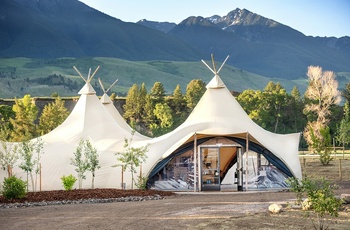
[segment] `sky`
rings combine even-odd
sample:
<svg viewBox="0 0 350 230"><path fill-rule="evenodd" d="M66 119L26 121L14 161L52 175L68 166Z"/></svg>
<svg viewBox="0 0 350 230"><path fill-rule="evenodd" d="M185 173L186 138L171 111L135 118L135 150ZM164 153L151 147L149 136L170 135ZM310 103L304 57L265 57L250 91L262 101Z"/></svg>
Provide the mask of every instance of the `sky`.
<svg viewBox="0 0 350 230"><path fill-rule="evenodd" d="M183 20L191 16L198 16L209 17L215 15L224 16L236 8L245 9L293 28L308 36L335 37L350 36L350 0L79 0L89 6L109 15L125 22L136 22L142 19L150 21L171 22L179 23Z"/></svg>

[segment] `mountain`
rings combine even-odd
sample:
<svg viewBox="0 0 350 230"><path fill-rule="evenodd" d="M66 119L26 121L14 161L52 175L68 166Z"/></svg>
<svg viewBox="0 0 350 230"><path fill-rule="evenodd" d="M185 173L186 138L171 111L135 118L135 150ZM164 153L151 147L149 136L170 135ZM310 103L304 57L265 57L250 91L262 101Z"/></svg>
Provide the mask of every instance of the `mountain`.
<svg viewBox="0 0 350 230"><path fill-rule="evenodd" d="M138 24L149 27L150 28L166 33L168 32L176 26L176 23L167 22L163 22L149 21L145 19L141 19L143 20L140 20L136 23Z"/></svg>
<svg viewBox="0 0 350 230"><path fill-rule="evenodd" d="M197 62L202 59L209 59L213 53L216 61L221 62L230 54L227 64L236 69L228 72L230 78L237 78L240 72L239 80L243 82L228 83L234 86L240 85L238 90L251 86L252 79L259 83L259 77L265 77L262 84L257 84L263 88L267 79L280 82L288 82L290 89L296 82L305 87L307 67L311 65L321 66L325 70L330 70L338 73L337 78L342 84L350 79L350 37L334 38L306 36L293 28L244 9L235 9L225 16L197 17L189 17L177 25L173 23L142 20L137 23L127 23L98 11L77 0L0 0L0 90L8 95L37 92L43 87L46 91L41 95L46 95L53 90L52 85L44 85L43 82L50 82L50 75L61 75L68 81L54 89L61 90L67 95L75 94L74 89L65 90L69 83L67 78L74 82L71 63L81 68L94 68L101 63L105 77L112 78L122 73L127 82L123 87L123 93L132 85L132 81L139 83L144 81L151 85L156 81L165 83L170 91L180 82L184 87L192 78L204 78L193 68L186 68L186 73L172 62ZM113 65L114 59L132 61L123 63L127 68L121 68L121 64ZM111 58L106 61L95 61L95 58ZM246 72L252 73L251 78L244 78ZM21 57L28 58L30 62L22 62ZM65 71L60 70L64 64Z"/></svg>
<svg viewBox="0 0 350 230"><path fill-rule="evenodd" d="M213 53L220 59L224 59L228 55L232 55L227 63L235 66L260 75L277 78L283 78L292 79L305 78L305 74L308 66L313 65L321 66L326 70L331 70L335 72L344 71L349 73L350 69L349 61L350 59L349 44L349 37L344 37L336 40L334 47L326 44L329 40L306 36L300 32L280 23L253 13L245 9L242 10L237 8L226 15L222 17L216 15L207 18L199 17L189 17L168 32L171 35L181 39L186 42L199 49L207 56Z"/></svg>
<svg viewBox="0 0 350 230"><path fill-rule="evenodd" d="M148 60L152 59L175 60L186 60L188 61L197 60L202 56L200 52L175 37L169 35L134 23L127 23L107 15L89 7L77 0L2 0L0 10L0 57L19 57L42 58L75 57L93 56L114 57L131 60Z"/></svg>

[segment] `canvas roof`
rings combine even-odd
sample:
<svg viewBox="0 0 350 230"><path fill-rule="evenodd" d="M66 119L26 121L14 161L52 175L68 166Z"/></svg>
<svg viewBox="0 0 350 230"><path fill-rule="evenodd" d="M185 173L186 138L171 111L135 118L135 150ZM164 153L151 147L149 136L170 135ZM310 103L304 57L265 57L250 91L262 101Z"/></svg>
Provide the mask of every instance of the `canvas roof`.
<svg viewBox="0 0 350 230"><path fill-rule="evenodd" d="M264 147L269 150L283 162L287 165L294 176L301 178L301 171L298 153L298 149L300 133L286 134L276 134L265 130L252 121L223 83L219 76L215 75L213 79L208 83L206 91L192 112L183 124L171 132L160 137L147 141L150 145L148 155L148 161L153 161L153 164L147 163L145 170L151 171L156 163L172 154L178 148L182 145L193 140L195 132L199 139L205 136L221 136L246 138L247 132L249 135L249 140L254 142ZM139 145L145 144L147 142L141 142Z"/></svg>

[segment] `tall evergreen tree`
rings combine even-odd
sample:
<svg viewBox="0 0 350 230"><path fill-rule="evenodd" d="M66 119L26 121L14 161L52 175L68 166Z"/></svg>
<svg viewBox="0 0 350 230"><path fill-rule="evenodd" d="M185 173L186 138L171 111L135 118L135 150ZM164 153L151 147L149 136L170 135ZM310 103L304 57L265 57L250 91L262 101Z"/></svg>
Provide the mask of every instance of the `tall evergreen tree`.
<svg viewBox="0 0 350 230"><path fill-rule="evenodd" d="M174 113L177 115L182 115L184 112L186 104L186 102L182 93L180 85L178 84L174 90L172 99L172 103L171 104L174 110Z"/></svg>
<svg viewBox="0 0 350 230"><path fill-rule="evenodd" d="M139 122L141 117L141 113L138 101L139 99L139 88L137 84L134 84L129 90L127 95L124 107L124 118L130 123L132 127L135 127L138 122Z"/></svg>
<svg viewBox="0 0 350 230"><path fill-rule="evenodd" d="M280 83L277 82L276 84L272 82L269 82L267 86L265 88L263 94L264 102L262 110L263 111L265 112L264 122L267 123L268 128L269 127L273 127L272 131L276 133L279 132L279 127L281 120L283 120L286 103L287 95L286 90L282 87Z"/></svg>
<svg viewBox="0 0 350 230"><path fill-rule="evenodd" d="M151 97L154 102L154 104L160 103L164 102L165 92L165 90L163 84L160 82L155 82L152 88L150 93Z"/></svg>
<svg viewBox="0 0 350 230"><path fill-rule="evenodd" d="M291 92L291 94L287 99L287 108L285 109L286 115L284 119L289 123L290 131L291 132L302 132L307 122L306 116L303 114L304 102L301 96L300 92L296 86L295 85Z"/></svg>
<svg viewBox="0 0 350 230"><path fill-rule="evenodd" d="M345 104L343 109L344 113L343 119L341 120L340 125L339 125L337 130L336 137L337 141L343 145L344 146L350 144L350 113L349 104L348 100Z"/></svg>
<svg viewBox="0 0 350 230"><path fill-rule="evenodd" d="M33 138L37 135L36 130L36 126L35 122L37 118L38 110L33 99L32 99L30 95L25 95L23 99L15 99L15 103L13 106L13 110L16 114L15 118L10 118L10 121L13 127L13 131L11 135L11 140L16 142L25 141Z"/></svg>
<svg viewBox="0 0 350 230"><path fill-rule="evenodd" d="M142 120L144 124L145 128L146 129L150 130L150 127L153 122L154 124L155 117L153 112L154 108L154 105L150 95L148 93L145 98L145 107L144 105ZM143 133L147 133L148 135L152 135L152 134L144 130Z"/></svg>
<svg viewBox="0 0 350 230"><path fill-rule="evenodd" d="M178 84L175 88L173 94L171 98L169 98L169 104L173 111L174 126L173 124L173 126L174 128L181 124L186 118L188 114L187 112L186 105L186 101L184 96L182 93L180 85Z"/></svg>
<svg viewBox="0 0 350 230"><path fill-rule="evenodd" d="M349 104L350 102L350 83L347 83L341 93L342 95Z"/></svg>
<svg viewBox="0 0 350 230"><path fill-rule="evenodd" d="M204 93L206 89L205 84L201 79L193 79L195 80L191 80L191 82L187 85L186 89L186 93L185 98L187 103L187 107L192 111L197 104Z"/></svg>

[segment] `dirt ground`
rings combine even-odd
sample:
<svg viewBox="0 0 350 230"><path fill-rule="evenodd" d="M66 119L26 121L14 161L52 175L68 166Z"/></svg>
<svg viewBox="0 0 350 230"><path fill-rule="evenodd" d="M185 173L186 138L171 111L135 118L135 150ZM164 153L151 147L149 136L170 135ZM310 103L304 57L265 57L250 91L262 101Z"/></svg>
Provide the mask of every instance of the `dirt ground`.
<svg viewBox="0 0 350 230"><path fill-rule="evenodd" d="M41 207L16 208L0 209L0 229L73 229L77 230L84 229L284 229L313 229L312 221L317 221L312 212L305 212L293 208L295 196L292 192L282 191L278 192L217 192L195 193L182 193L171 196L167 196L162 200L153 200L138 202L123 202L88 204L60 205L53 205ZM318 160L307 158L305 165L302 159L303 173L310 177L326 176L327 179L333 181L339 185L336 195L350 193L350 158L342 160L342 178L340 182L339 161L335 160L328 166L321 166ZM350 205L344 205L337 218L332 221L327 219L326 223L331 224L329 229L350 229ZM282 205L284 211L279 214L272 214L268 212L268 206L276 202Z"/></svg>
<svg viewBox="0 0 350 230"><path fill-rule="evenodd" d="M189 194L184 194L167 197L162 200L153 200L141 202L124 202L89 204L59 205L54 205L42 207L0 209L0 229L73 229L77 230L90 229L283 229L312 229L311 215L307 218L305 212L288 208L288 204L292 204L295 197L292 192L245 192L225 193L211 192L213 193ZM342 211L336 222L332 224L330 229L350 229L350 217L349 212ZM271 214L267 211L269 205L274 202L278 202L285 207L284 212L277 214Z"/></svg>

